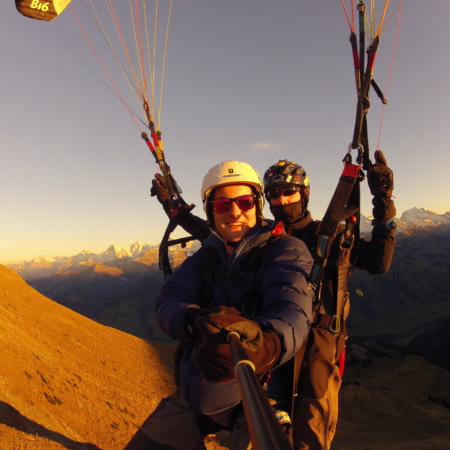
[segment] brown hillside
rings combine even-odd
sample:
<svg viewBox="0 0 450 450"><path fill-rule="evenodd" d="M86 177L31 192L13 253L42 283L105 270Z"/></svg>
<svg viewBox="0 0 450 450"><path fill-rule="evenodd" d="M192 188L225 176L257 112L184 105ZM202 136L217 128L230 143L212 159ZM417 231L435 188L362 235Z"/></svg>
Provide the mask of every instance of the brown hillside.
<svg viewBox="0 0 450 450"><path fill-rule="evenodd" d="M111 328L100 325L46 298L27 285L22 279L4 266L0 265L0 450L41 449L67 449L76 450L121 449L162 397L173 391L171 357L174 346L170 344L145 341Z"/></svg>
<svg viewBox="0 0 450 450"><path fill-rule="evenodd" d="M173 344L146 341L94 322L44 297L25 283L18 275L0 264L0 450L121 450L162 397L173 391L172 372ZM450 446L450 409L446 406L450 398L450 372L431 364L422 358L410 355L405 358L376 358L368 364L347 366L346 372L351 384L342 388L340 394L340 419L332 450L448 450ZM208 449L225 449L216 442L226 445L227 438L226 432L207 444Z"/></svg>

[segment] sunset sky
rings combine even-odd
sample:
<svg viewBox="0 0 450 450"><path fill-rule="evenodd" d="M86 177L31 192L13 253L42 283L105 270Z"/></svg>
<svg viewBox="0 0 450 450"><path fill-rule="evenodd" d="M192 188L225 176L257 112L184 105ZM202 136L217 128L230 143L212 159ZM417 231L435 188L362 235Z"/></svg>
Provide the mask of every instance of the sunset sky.
<svg viewBox="0 0 450 450"><path fill-rule="evenodd" d="M311 180L310 208L314 218L322 218L342 170L341 161L352 138L356 107L356 94L347 20L340 1L248 0L242 1L174 0L169 34L161 119L166 158L187 202L197 204L194 212L203 216L200 200L200 184L207 169L223 160L237 159L250 163L261 172L280 159L290 159L304 166ZM157 245L167 224L165 214L149 192L156 165L127 109L105 84L109 82L68 10L49 24L23 17L17 12L13 0L4 1L0 21L0 103L1 182L0 264L17 263L38 256L73 255L85 249L100 254L111 244L122 246L138 241ZM449 121L450 89L449 26L450 4L449 0L406 0L403 5L397 45L385 110L380 145L394 171L397 215L413 207L423 207L440 214L450 210L450 130ZM375 66L375 80L384 91L388 77L398 16L393 17L382 37ZM132 109L138 110L108 48L94 38L99 57L110 67L112 77ZM372 91L368 121L372 155L377 147L382 104ZM362 214L371 214L371 203L367 185L362 186ZM72 0L72 8L80 21L89 20L80 0ZM160 0L161 19L167 12L168 0ZM160 56L165 43L159 38L157 47ZM379 16L384 2L376 1ZM154 2L147 2L152 15ZM390 12L399 3L391 1ZM159 93L160 75L155 82Z"/></svg>

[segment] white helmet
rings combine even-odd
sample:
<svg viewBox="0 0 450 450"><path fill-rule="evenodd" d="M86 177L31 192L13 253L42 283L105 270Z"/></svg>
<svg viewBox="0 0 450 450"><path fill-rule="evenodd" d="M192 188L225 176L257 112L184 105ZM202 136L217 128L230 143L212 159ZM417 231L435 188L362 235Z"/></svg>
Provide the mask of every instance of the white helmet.
<svg viewBox="0 0 450 450"><path fill-rule="evenodd" d="M237 161L225 161L211 168L205 176L202 183L201 191L201 195L205 212L208 214L208 200L212 190L220 186L238 184L250 185L254 190L258 198L257 206L260 214L262 214L264 203L264 196L262 195L264 188L262 181L258 172L253 167L246 163Z"/></svg>

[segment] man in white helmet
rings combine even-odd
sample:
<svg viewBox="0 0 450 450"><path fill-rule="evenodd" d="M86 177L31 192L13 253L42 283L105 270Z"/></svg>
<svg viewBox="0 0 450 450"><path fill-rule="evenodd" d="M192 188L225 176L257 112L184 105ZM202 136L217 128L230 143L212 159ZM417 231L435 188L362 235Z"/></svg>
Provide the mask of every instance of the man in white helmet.
<svg viewBox="0 0 450 450"><path fill-rule="evenodd" d="M294 450L329 450L335 433L338 413L338 397L345 354L343 350L346 338L345 317L340 319L342 325L339 331L329 332L328 318L333 318L336 313L335 297L338 283L337 272L341 238L345 228L342 224L329 254L330 262L317 289L313 309L313 319L311 331L297 386L294 418ZM318 232L321 222L313 220L308 209L310 190L309 178L301 165L288 160L280 160L265 171L264 178L264 192L272 213L277 221L282 221L290 234L304 242L314 256L318 241ZM357 268L373 274L382 274L389 270L393 256L395 244L395 223L393 219L396 213L392 192L394 187L392 170L388 167L386 159L381 151L375 151L375 163L370 168L367 175L369 187L373 196L373 227L371 240L360 238L351 251L351 263ZM152 196L156 196L169 215L169 197L163 176L155 175L151 192ZM179 223L191 235L201 235L205 230L205 224L203 220L189 213L183 216Z"/></svg>
<svg viewBox="0 0 450 450"><path fill-rule="evenodd" d="M313 296L306 279L314 261L303 242L285 234L280 226L263 218L263 185L258 173L248 164L236 161L228 161L212 167L203 179L201 194L211 233L196 253L185 260L163 287L156 301L156 321L170 337L183 343L184 352L176 374L178 387L173 394L161 402L126 446L125 450L161 449L188 450L194 448L210 430L230 429L230 450L246 450L249 445L249 437L242 408L239 387L235 378L230 346L226 339L227 332L239 330L241 337L254 336L246 342L246 349L258 375L272 374L268 387L268 394L287 427L290 419L286 415L291 394L292 378L291 362L309 334ZM254 280L250 290L244 285L250 271ZM254 268L251 263L257 253L260 259Z"/></svg>

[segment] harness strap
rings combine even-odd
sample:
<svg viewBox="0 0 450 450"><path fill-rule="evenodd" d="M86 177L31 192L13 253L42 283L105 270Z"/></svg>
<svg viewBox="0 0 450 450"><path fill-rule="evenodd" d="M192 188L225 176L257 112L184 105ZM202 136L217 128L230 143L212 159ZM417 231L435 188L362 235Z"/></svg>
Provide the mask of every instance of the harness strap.
<svg viewBox="0 0 450 450"><path fill-rule="evenodd" d="M169 225L164 236L159 248L159 269L163 271L165 280L167 280L169 276L171 276L173 272L170 263L168 254L168 250L169 246L173 246L178 244L182 245L194 240L202 240L205 236L205 234L197 234L183 238L175 240L168 240L171 233L176 227L176 225L169 231L171 223L169 221Z"/></svg>
<svg viewBox="0 0 450 450"><path fill-rule="evenodd" d="M309 281L316 290L315 311L313 315L313 326L326 329L335 336L336 346L335 350L336 362L343 353L347 337L346 330L346 320L349 309L349 297L347 287L348 278L355 264L352 258L356 259L359 241L360 181L364 180L364 174L359 165L352 165L349 151L344 159L345 163L343 171L327 210L318 230L318 241L314 259L314 264ZM332 311L326 311L321 296L324 279L324 270L326 266L329 270L333 281L333 302ZM338 256L330 260L330 255L333 244L337 244L335 240L342 220L346 220L346 226L341 236ZM367 130L365 117L363 117L362 137L366 143ZM342 360L339 369L343 372L344 365Z"/></svg>
<svg viewBox="0 0 450 450"><path fill-rule="evenodd" d="M168 250L169 246L180 244L183 246L188 242L195 240L202 240L210 233L199 233L186 237L174 240L169 240L171 234L179 224L181 216L192 209L193 205L192 205L179 212L175 213L170 219L167 227L159 247L159 269L163 271L165 280L173 274L168 255Z"/></svg>
<svg viewBox="0 0 450 450"><path fill-rule="evenodd" d="M332 315L325 314L317 312L313 312L313 322L312 326L315 327L328 329L330 330L335 329L334 325L336 321L336 316Z"/></svg>
<svg viewBox="0 0 450 450"><path fill-rule="evenodd" d="M311 272L309 280L313 285L318 285L323 275L323 270L327 264L331 249L332 244L336 235L339 225L345 215L347 204L355 186L360 186L356 182L360 173L360 166L346 163L337 186L318 231L318 242L314 258L314 265ZM353 206L359 210L359 204Z"/></svg>

